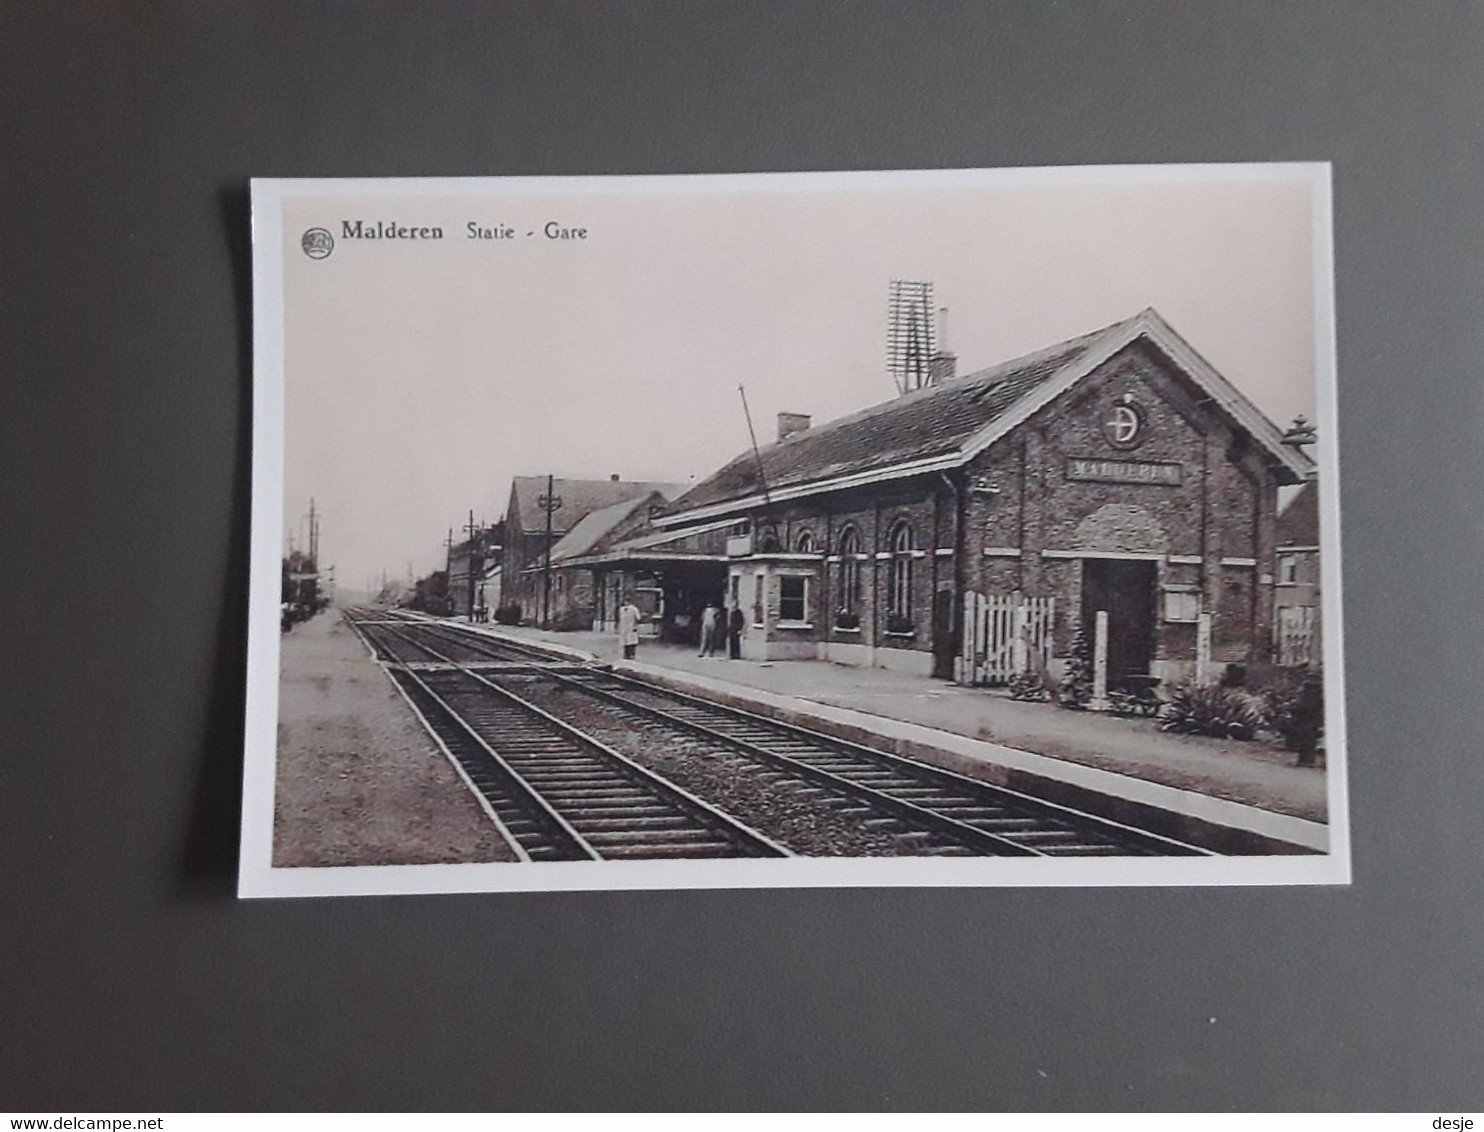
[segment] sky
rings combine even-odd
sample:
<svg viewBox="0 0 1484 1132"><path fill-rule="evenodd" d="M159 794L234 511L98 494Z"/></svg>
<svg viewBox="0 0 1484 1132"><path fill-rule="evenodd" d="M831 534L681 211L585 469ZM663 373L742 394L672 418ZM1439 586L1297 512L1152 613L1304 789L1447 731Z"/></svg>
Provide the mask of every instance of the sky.
<svg viewBox="0 0 1484 1132"><path fill-rule="evenodd" d="M743 385L761 444L775 439L777 412L807 412L817 424L896 395L884 363L890 280L930 280L962 375L1153 308L1281 428L1299 413L1315 420L1316 287L1311 182L1230 168L1217 180L1121 180L1103 171L1080 181L1021 172L1008 182L830 190L774 179L762 190L721 190L713 179L609 181L596 193L575 181L538 193L519 183L390 197L292 196L284 202L285 534L301 544L311 497L321 518L321 559L344 589L442 567L448 528L503 515L513 474L689 482L700 480L750 445L738 387ZM343 220L443 227L442 241L344 239ZM316 261L299 250L300 235L313 226L335 234L334 252ZM469 239L468 223L514 229L513 239ZM586 231L586 238L547 239L548 224Z"/></svg>

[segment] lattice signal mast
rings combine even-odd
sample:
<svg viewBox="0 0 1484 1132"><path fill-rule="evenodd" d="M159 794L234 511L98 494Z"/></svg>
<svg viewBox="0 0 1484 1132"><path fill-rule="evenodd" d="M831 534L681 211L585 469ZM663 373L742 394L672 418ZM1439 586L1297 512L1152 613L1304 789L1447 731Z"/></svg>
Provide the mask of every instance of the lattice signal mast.
<svg viewBox="0 0 1484 1132"><path fill-rule="evenodd" d="M887 341L887 365L900 393L907 393L924 387L931 382L931 361L936 351L932 283L925 281L893 280L890 285L889 322Z"/></svg>

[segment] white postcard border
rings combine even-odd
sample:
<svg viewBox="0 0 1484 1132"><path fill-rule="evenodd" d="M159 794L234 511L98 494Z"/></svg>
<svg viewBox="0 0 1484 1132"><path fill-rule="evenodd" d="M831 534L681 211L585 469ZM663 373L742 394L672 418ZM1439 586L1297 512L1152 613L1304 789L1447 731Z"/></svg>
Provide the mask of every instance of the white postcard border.
<svg viewBox="0 0 1484 1132"><path fill-rule="evenodd" d="M254 382L249 623L239 896L254 897L771 887L1001 887L1333 885L1351 882L1344 691L1331 167L1326 163L1029 167L1002 169L572 177L253 179L252 200ZM349 195L364 197L473 197L779 191L879 191L884 189L1091 184L1171 184L1207 182L1305 182L1311 185L1317 422L1326 441L1320 448L1320 532L1325 663L1329 853L1320 855L1246 857L1065 859L801 858L785 861L755 860L460 864L274 868L272 850L278 718L280 533L283 525L285 333L282 204L289 198Z"/></svg>

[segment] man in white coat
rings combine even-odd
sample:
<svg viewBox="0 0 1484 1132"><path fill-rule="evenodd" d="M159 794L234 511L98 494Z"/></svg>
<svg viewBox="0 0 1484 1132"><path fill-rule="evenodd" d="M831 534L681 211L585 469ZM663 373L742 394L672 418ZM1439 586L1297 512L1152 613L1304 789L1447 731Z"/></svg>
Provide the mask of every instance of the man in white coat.
<svg viewBox="0 0 1484 1132"><path fill-rule="evenodd" d="M715 601L708 601L703 611L701 624L700 657L714 656L719 642L718 610Z"/></svg>
<svg viewBox="0 0 1484 1132"><path fill-rule="evenodd" d="M639 641L639 623L641 619L640 611L634 603L632 595L626 595L624 602L619 611L618 619L619 639L623 649L624 659L634 659Z"/></svg>

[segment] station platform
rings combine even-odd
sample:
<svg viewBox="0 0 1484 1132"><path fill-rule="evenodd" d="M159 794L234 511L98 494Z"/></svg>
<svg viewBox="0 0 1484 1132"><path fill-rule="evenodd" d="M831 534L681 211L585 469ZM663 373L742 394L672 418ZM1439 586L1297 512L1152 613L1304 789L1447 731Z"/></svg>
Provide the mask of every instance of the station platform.
<svg viewBox="0 0 1484 1132"><path fill-rule="evenodd" d="M1064 710L1052 704L1015 701L1003 693L879 669L855 667L814 660L761 662L697 656L692 647L642 641L634 661L626 661L612 633L545 631L528 627L477 625L471 627L493 635L528 640L656 680L682 690L702 692L734 704L878 745L884 739L900 752L1002 784L1034 787L1038 794L1084 808L1093 802L1131 820L1158 811L1190 822L1233 831L1233 844L1263 842L1322 852L1328 848L1326 772L1323 768L1295 767L1293 753L1261 742L1227 741L1162 732L1155 721Z"/></svg>
<svg viewBox="0 0 1484 1132"><path fill-rule="evenodd" d="M397 865L508 861L515 859L458 775L339 611L333 610L315 616L281 637L278 738L275 762L273 866L281 868L362 865Z"/></svg>

